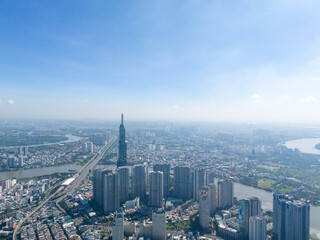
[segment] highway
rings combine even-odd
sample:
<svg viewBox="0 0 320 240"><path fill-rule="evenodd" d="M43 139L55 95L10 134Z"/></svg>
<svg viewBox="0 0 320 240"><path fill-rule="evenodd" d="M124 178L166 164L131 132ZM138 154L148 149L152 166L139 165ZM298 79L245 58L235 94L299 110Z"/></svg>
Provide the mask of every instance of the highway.
<svg viewBox="0 0 320 240"><path fill-rule="evenodd" d="M94 168L103 157L107 151L109 151L112 147L117 138L113 137L100 151L96 156L92 158L89 162L80 169L79 172L74 175L75 180L65 189L64 193L67 193L55 200L56 204L59 208L61 211L61 208L57 205L66 197L72 195L74 191L81 183L86 177L89 173L90 170Z"/></svg>
<svg viewBox="0 0 320 240"><path fill-rule="evenodd" d="M20 221L16 227L14 232L13 235L13 240L17 240L17 235L23 223L40 209L44 205L52 198L57 194L63 190L63 187L60 187L56 192L49 197L39 205L31 212L25 217L22 219Z"/></svg>
<svg viewBox="0 0 320 240"><path fill-rule="evenodd" d="M61 186L57 191L47 198L36 207L35 209L22 219L20 221L16 227L13 234L13 240L17 240L17 236L23 223L30 217L34 214L43 206L54 197L58 194L62 193L63 195L55 200L56 205L61 211L65 213L65 211L59 206L59 202L63 200L66 196L72 195L74 191L86 177L89 173L90 170L94 168L97 164L103 157L105 153L111 149L112 149L112 145L113 145L117 138L113 137L93 158L80 169L78 173L77 173L72 177L76 179L68 186L66 187ZM47 192L46 197L49 191L50 192L52 188L50 188ZM62 182L58 184L58 185L63 183ZM57 186L56 184L54 187Z"/></svg>

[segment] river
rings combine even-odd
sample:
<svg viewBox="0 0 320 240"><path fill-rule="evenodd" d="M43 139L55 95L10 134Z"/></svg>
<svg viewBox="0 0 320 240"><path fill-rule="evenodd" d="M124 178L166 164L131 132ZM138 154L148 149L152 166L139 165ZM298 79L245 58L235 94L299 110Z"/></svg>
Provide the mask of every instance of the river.
<svg viewBox="0 0 320 240"><path fill-rule="evenodd" d="M237 183L234 183L234 196L238 198L239 199L246 198L254 196L258 197L262 202L262 206L263 210L268 210L272 211L273 205L273 194L270 192L252 187ZM315 233L319 238L320 236L320 207L311 207L310 212L310 221L311 233Z"/></svg>
<svg viewBox="0 0 320 240"><path fill-rule="evenodd" d="M21 178L26 178L45 175L52 174L58 172L68 172L69 169L78 171L82 166L74 164L68 164L66 165L62 165L50 167L46 167L31 169L22 170L5 172L0 172L0 179ZM265 211L269 210L272 211L273 203L273 197L272 193L267 191L248 186L238 183L234 183L234 196L240 199L246 198L254 196L258 197L262 202L262 207ZM320 207L311 207L311 218L310 216L311 233L315 233L320 238ZM96 169L97 168L106 167L110 168L114 170L116 169L116 165L97 165ZM218 179L215 179L216 183Z"/></svg>
<svg viewBox="0 0 320 240"><path fill-rule="evenodd" d="M39 144L31 145L27 145L27 147L35 147L44 146L60 144L73 142L78 141L84 138L82 137L76 136L68 134L64 136L68 138L68 139L58 142L48 143ZM14 148L25 147L23 146L8 146L6 147L0 147L4 149Z"/></svg>
<svg viewBox="0 0 320 240"><path fill-rule="evenodd" d="M60 173L67 172L70 170L76 170L76 171L80 170L82 166L81 165L73 164L67 164L63 165L60 165L48 167L34 168L21 170L0 172L0 179L10 179L15 178L19 179L24 178L29 178L46 175L50 175L56 173Z"/></svg>
<svg viewBox="0 0 320 240"><path fill-rule="evenodd" d="M316 149L315 146L316 144L320 143L320 138L304 138L300 139L297 139L288 141L283 144L284 145L288 148L293 149L297 148L301 152L303 153L314 154L320 155L320 150ZM311 211L310 223L311 227L311 231L312 233L316 233L319 238L320 236L320 207L312 207L310 211ZM272 199L272 194L271 197Z"/></svg>
<svg viewBox="0 0 320 240"><path fill-rule="evenodd" d="M46 167L34 168L21 170L11 171L6 171L0 172L0 180L5 179L10 179L17 178L15 179L29 178L47 175L50 175L56 173L65 173L70 171L68 170L72 170L79 171L83 165L79 165L75 163L71 163L73 164L67 164L54 166ZM113 170L117 169L116 168L116 165L97 165L96 168L109 168Z"/></svg>
<svg viewBox="0 0 320 240"><path fill-rule="evenodd" d="M304 139L300 139L292 140L288 141L283 144L284 145L288 148L293 149L297 148L298 149L303 153L316 154L320 154L320 150L316 149L315 146L316 144L320 143L320 138L302 138Z"/></svg>

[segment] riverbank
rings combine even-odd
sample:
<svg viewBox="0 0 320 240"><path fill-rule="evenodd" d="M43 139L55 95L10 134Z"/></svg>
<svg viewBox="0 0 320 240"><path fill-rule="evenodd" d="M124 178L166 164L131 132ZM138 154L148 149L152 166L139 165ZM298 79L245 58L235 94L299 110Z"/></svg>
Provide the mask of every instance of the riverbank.
<svg viewBox="0 0 320 240"><path fill-rule="evenodd" d="M31 136L27 135L25 136L1 136L0 139L0 147L16 147L34 145L46 144L55 143L67 140L69 138L65 136L54 136L56 135L50 136Z"/></svg>
<svg viewBox="0 0 320 240"><path fill-rule="evenodd" d="M16 171L8 171L0 172L0 179L11 179L15 178L17 179L35 177L46 175L50 175L56 173L67 173L70 171L68 170L76 171L80 170L82 166L77 164L78 163L73 163L71 164L65 164L53 166L37 168L33 168L22 170L24 169L20 169Z"/></svg>
<svg viewBox="0 0 320 240"><path fill-rule="evenodd" d="M261 188L251 186L243 184L238 182L234 182L234 196L240 199L246 198L254 196L258 197L262 202L262 208L266 211L273 211L273 199L272 192L264 190ZM4 172L7 173L18 173L17 175L11 176L7 176L3 177L3 172L0 173L0 179L8 179L15 178L19 179L28 178L34 178L40 176L44 176L48 177L52 176L57 173L61 172L68 173L69 169L79 171L82 166L75 164L68 164L66 165L56 166L37 169L24 170L21 172L17 171L13 172ZM320 207L312 206L310 212L311 213L310 220L310 224L312 229L312 233L320 233ZM113 170L116 170L116 165L112 164L108 165L97 165L96 168L107 167ZM217 177L214 182L217 183Z"/></svg>
<svg viewBox="0 0 320 240"><path fill-rule="evenodd" d="M245 185L237 182L234 182L234 195L238 200L248 198L253 196L257 197L261 200L262 208L265 211L273 211L273 193L271 192L260 189L250 186ZM311 234L316 234L319 238L320 236L320 207L312 206L310 209L310 220ZM215 178L215 184L220 179L216 178Z"/></svg>
<svg viewBox="0 0 320 240"><path fill-rule="evenodd" d="M288 177L280 180L276 180L264 178L257 178L259 179L245 177L239 180L238 182L244 185L252 187L266 191L271 193L272 192L291 195L298 200L306 197L313 206L320 206L320 190L311 187L307 185L296 179ZM309 189L309 193L307 198L305 191Z"/></svg>
<svg viewBox="0 0 320 240"><path fill-rule="evenodd" d="M320 144L320 138L301 138L303 139L298 139L287 141L282 144L283 145L290 149L298 149L301 153L316 154L320 155L320 149L317 149L315 146L318 144Z"/></svg>
<svg viewBox="0 0 320 240"><path fill-rule="evenodd" d="M7 146L0 146L0 148L5 149L10 149L14 148L25 147L26 146L30 148L35 147L45 146L61 144L66 143L75 142L85 138L69 134L64 135L66 136L53 136L55 137L59 137L60 141L46 142L38 144L28 143L30 144L23 145L19 144L15 144ZM51 137L49 136L42 136L45 137ZM38 137L40 137L39 135ZM19 141L17 142L19 143Z"/></svg>

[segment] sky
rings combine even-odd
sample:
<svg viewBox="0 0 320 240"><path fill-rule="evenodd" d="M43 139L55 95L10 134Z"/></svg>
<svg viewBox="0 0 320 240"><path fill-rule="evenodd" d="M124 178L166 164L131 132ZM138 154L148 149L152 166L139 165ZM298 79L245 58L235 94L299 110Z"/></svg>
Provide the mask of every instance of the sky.
<svg viewBox="0 0 320 240"><path fill-rule="evenodd" d="M130 120L154 120L226 122L280 122L319 123L320 117L320 0L270 0L266 1L248 0L189 0L158 0L151 1L123 0L93 1L71 0L67 1L1 0L0 5L0 118L11 119L87 119L112 120L119 119L122 112Z"/></svg>

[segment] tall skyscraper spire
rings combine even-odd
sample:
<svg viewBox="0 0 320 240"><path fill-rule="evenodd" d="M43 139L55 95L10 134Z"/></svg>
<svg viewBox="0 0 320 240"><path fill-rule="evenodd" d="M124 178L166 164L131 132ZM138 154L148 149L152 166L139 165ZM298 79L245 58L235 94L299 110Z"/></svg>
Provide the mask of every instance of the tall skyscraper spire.
<svg viewBox="0 0 320 240"><path fill-rule="evenodd" d="M117 167L126 166L127 164L127 144L125 138L125 128L123 122L123 114L121 114L121 123L119 127L119 152L118 156Z"/></svg>

